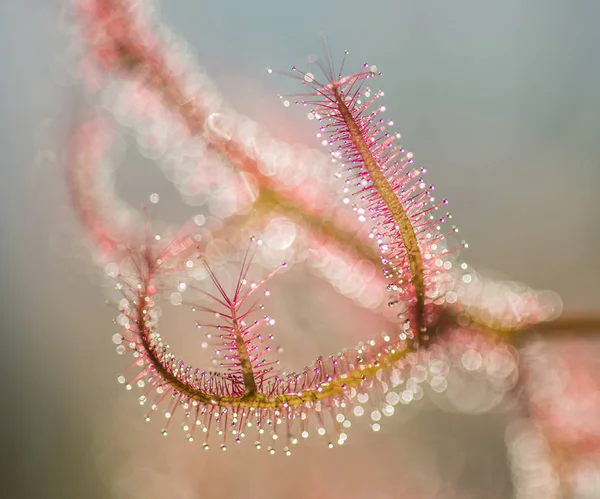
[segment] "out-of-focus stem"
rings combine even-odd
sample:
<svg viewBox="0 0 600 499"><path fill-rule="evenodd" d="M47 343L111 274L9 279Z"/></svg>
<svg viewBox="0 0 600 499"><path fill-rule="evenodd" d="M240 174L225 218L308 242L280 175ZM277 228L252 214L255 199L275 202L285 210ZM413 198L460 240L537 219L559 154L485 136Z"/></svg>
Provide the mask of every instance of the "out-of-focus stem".
<svg viewBox="0 0 600 499"><path fill-rule="evenodd" d="M318 213L306 210L302 210L296 203L280 196L277 191L267 186L261 186L259 196L255 203L256 210L276 210L296 221L301 223L309 228L318 235L331 242L343 251L353 254L360 259L366 260L377 266L381 266L381 259L378 253L369 245L365 244L353 233L342 229L332 221L324 218L320 217Z"/></svg>

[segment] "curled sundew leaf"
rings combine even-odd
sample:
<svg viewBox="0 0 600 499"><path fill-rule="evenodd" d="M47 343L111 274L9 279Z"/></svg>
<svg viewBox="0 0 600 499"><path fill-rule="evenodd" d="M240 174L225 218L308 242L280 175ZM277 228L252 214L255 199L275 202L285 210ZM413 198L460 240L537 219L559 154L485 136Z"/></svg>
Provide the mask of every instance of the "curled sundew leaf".
<svg viewBox="0 0 600 499"><path fill-rule="evenodd" d="M351 204L351 194L355 200L353 207L360 221L371 221L372 227L370 238L377 242L390 284L387 289L396 293L399 300L409 301L412 305L411 317L415 336L426 331L429 324L426 305L433 302L444 290L443 283L453 262L447 257L451 251L445 244L446 235L456 229L444 232L440 226L451 214L438 215L439 209L447 204L446 198L437 203L433 196L433 186L427 186L422 176L425 170L413 168L413 155L401 146L399 133L393 131L394 122L382 118L386 108L378 103L384 92L371 90L368 85L373 78L379 75L375 67L365 64L363 70L343 77L343 67L336 75L331 62L328 68L322 68L327 79L323 84L311 73L302 73L296 68L292 69L301 74L300 80L311 91L296 97L296 104L311 107L309 118L317 121L319 125L317 136L331 151L331 161L339 166L338 176L344 177L346 197L343 202Z"/></svg>
<svg viewBox="0 0 600 499"><path fill-rule="evenodd" d="M196 324L207 330L216 347L215 370L203 370L190 366L173 354L159 331L159 315L156 311L163 294L163 265L169 263L164 250L156 254L150 249L132 257L131 272L116 283L122 294L117 322L123 329L116 342L119 353L132 352L134 359L128 375L120 375L118 379L129 390L136 386L142 388L139 403L151 407L145 419L160 409L167 421L161 432L166 436L175 413L182 415L182 427L188 440L194 441L199 430L204 436L203 446L208 449L211 436L224 451L230 438L239 444L250 434L254 435L254 445L274 453L279 439L284 453L289 455L291 446L314 432L325 438L329 446L344 443L353 418L370 413L374 432L379 430L381 415L392 415L398 402L408 403L412 398L403 400L401 395L408 368L417 361L407 330L395 335L385 333L354 348L326 357L320 357L311 365L296 373L280 373L270 350L267 329L274 325L273 318L263 314L259 296L266 296L262 286L275 272L259 283L250 283L247 278L251 257L246 253L233 293L227 293L210 266L199 252L196 262L204 265L214 289L198 293L205 299L193 302L192 310L210 318Z"/></svg>

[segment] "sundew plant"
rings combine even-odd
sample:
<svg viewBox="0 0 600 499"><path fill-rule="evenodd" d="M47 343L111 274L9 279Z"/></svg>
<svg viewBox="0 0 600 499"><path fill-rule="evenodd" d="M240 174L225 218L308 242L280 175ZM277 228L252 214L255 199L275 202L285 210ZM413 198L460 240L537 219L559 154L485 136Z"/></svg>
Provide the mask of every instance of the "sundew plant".
<svg viewBox="0 0 600 499"><path fill-rule="evenodd" d="M468 265L468 247L451 216L449 201L429 183L426 170L401 137L402 121L387 115L381 68L325 46L323 54L291 68L268 68L253 77L280 81L285 90L272 98L288 109L290 128L307 116L317 136L314 148L300 148L270 135L268 130L232 109L210 79L182 49L180 44L145 3L122 0L80 0L72 2L82 50L77 72L92 101L101 102L103 109L76 124L67 153L67 178L73 206L105 274L112 280L115 325L111 334L124 368L115 376L140 406L140 419L151 423L146 428L214 452L239 453L238 445L252 446L279 459L305 451L302 441L316 439L329 448L345 446L357 424L372 428L373 439L384 438L386 420L431 396L442 396L458 378L452 372L481 376L496 405L509 402L522 407L529 423L514 427L512 472L525 497L557 497L576 488L578 467L598 458L598 426L581 418L582 406L571 405L562 413L559 392L537 393L536 333L559 339L562 332L598 330L597 319L562 316L560 299L552 292L537 292L522 284L485 278ZM280 321L270 313L270 302L286 289L272 290L285 273L306 270L322 279L351 306L379 318L338 351L323 351L307 365L293 365L293 352L279 343ZM115 128L127 129L196 213L180 223L162 224L160 194L148 192L149 207L137 209L118 197L112 188L109 162ZM193 354L170 347L170 329L162 324L166 310L181 311L186 334L193 335L198 349L212 352L205 366L188 361ZM538 456L546 477L541 486L532 476L538 473L519 456L524 438L543 449ZM291 330L282 337L299 337L304 332ZM523 368L522 357L535 359Z"/></svg>

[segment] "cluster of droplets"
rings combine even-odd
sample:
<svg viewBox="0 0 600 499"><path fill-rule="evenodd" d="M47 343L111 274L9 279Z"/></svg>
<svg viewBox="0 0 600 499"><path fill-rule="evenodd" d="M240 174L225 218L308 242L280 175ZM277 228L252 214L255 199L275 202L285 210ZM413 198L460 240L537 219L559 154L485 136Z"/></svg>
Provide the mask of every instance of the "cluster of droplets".
<svg viewBox="0 0 600 499"><path fill-rule="evenodd" d="M522 350L523 370L522 374L523 388L527 393L527 412L531 418L514 421L507 430L506 439L517 497L565 497L566 490L574 497L593 497L597 495L600 476L598 465L600 454L600 426L597 416L600 406L600 387L597 376L598 366L597 350L588 342L569 341L552 343L535 340Z"/></svg>
<svg viewBox="0 0 600 499"><path fill-rule="evenodd" d="M317 243L313 247L307 259L308 265L329 282L337 292L354 300L364 308L369 309L377 309L385 302L386 290L381 281L381 277L374 263L365 259L358 260L330 245Z"/></svg>
<svg viewBox="0 0 600 499"><path fill-rule="evenodd" d="M446 410L472 414L480 414L496 409L503 402L510 404L511 399L510 395L518 380L519 372L519 356L516 349L503 343L499 343L487 337L466 329L459 328L448 332L437 342L437 347L444 351L449 367L443 396L435 399L436 403Z"/></svg>
<svg viewBox="0 0 600 499"><path fill-rule="evenodd" d="M461 274L455 282L450 299L445 301L450 305L457 307L460 312L459 321L460 325L467 326L472 321L484 326L500 330L515 330L545 321L550 321L558 317L562 311L562 302L557 293L550 291L537 291L520 282L497 279L492 279L467 267L467 263L461 263ZM460 296L459 302L454 298Z"/></svg>

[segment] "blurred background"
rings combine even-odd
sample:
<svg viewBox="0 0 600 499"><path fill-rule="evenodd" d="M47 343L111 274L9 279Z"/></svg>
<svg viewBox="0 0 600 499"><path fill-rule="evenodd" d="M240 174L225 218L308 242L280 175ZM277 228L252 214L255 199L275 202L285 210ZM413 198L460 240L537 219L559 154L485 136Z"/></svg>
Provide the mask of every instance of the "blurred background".
<svg viewBox="0 0 600 499"><path fill-rule="evenodd" d="M521 444L526 452L539 443L519 407L505 402L485 411L459 410L431 397L397 410L376 435L364 424L353 425L347 445L331 451L317 439L309 439L289 458L258 453L249 444L228 453L206 452L177 435L161 438L158 425L144 425L142 408L115 382L128 360L114 355L112 310L104 305L106 282L82 241L85 236L70 208L64 170L64 157L70 128L88 105L77 74L72 19L68 14L69 3L56 0L7 0L0 3L1 97L0 143L3 154L0 181L0 308L2 404L1 416L2 496L9 498L63 498L322 497L343 498L448 497L477 498L553 497L528 493L513 455ZM274 133L284 125L295 130L293 141L313 147L313 131L303 114L280 106L276 94L296 91L292 81L266 74L265 68L303 67L309 54L320 51L319 36L326 32L334 56L350 49L349 71L368 61L385 73L378 83L386 92L385 104L420 166L426 166L440 196L450 198L454 220L470 247L461 256L475 267L559 293L566 313L600 313L600 225L600 119L600 3L594 1L562 2L555 0L483 2L386 1L222 2L182 0L160 4L160 18L180 37L230 105ZM536 344L521 355L534 361L540 387L557 383L571 387L567 395L598 376L598 341L591 337ZM168 202L179 202L178 194L125 135L126 151L116 174L118 194L137 207L154 191ZM290 274L278 292L282 297L274 316L306 325L335 322L324 309L313 314L306 288L326 298L333 294L325 282ZM587 498L600 497L600 478L593 466L569 496ZM564 354L576 359L584 354L591 368L578 378L556 369ZM325 341L315 333L301 340L317 350L345 345L339 336ZM295 366L311 358L294 359L294 345L286 345L287 362ZM182 202L181 212L164 210L171 216L194 213ZM588 383L587 397L596 400L600 392ZM514 440L524 427L529 439Z"/></svg>

